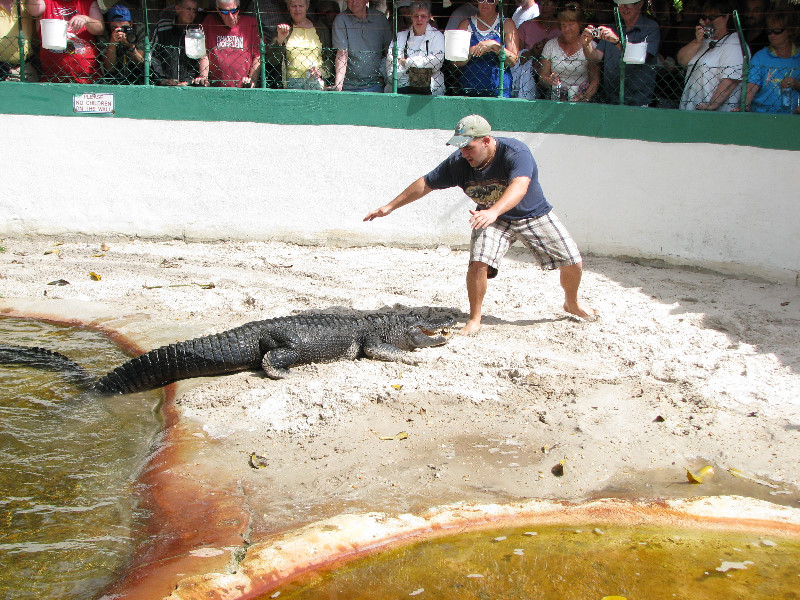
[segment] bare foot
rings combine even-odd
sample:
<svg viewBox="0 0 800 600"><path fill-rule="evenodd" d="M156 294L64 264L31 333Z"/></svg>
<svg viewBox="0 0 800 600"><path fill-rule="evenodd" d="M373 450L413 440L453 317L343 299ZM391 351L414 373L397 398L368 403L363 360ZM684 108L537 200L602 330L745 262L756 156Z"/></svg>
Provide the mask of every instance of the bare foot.
<svg viewBox="0 0 800 600"><path fill-rule="evenodd" d="M593 322L599 320L599 315L598 311L592 308L584 308L579 302L573 306L571 306L566 302L563 307L566 312L582 320L589 322Z"/></svg>
<svg viewBox="0 0 800 600"><path fill-rule="evenodd" d="M481 322L479 321L469 320L458 332L458 334L466 336L473 335L479 332L481 328Z"/></svg>

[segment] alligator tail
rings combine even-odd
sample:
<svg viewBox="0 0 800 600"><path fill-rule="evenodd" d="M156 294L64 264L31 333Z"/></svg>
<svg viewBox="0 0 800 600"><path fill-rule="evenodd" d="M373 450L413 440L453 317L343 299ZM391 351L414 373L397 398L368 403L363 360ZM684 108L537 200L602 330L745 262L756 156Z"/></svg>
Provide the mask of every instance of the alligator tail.
<svg viewBox="0 0 800 600"><path fill-rule="evenodd" d="M0 345L0 364L12 364L23 365L40 369L64 373L71 383L83 389L91 388L93 378L76 362L62 354L45 348L9 345Z"/></svg>
<svg viewBox="0 0 800 600"><path fill-rule="evenodd" d="M124 394L150 390L181 380L201 376L211 376L240 371L259 368L261 359L257 334L253 328L245 325L221 333L180 342L157 348L130 360L100 378L91 386L94 391L105 394Z"/></svg>

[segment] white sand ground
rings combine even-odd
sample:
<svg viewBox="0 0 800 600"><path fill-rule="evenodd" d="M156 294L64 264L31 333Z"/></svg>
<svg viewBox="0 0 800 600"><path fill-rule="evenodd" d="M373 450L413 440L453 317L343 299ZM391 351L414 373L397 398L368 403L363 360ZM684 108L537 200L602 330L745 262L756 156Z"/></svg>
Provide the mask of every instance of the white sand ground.
<svg viewBox="0 0 800 600"><path fill-rule="evenodd" d="M235 482L250 506L252 536L338 513L363 510L410 511L453 501L494 502L535 497L575 500L603 496L673 497L736 492L798 506L800 476L800 288L590 256L586 258L581 298L602 313L599 323L583 323L564 315L557 273L542 272L521 249L512 249L486 297L484 329L476 336L454 336L446 346L418 351L419 366L362 360L296 367L291 378L274 382L256 371L193 381L182 387L179 408L206 443L195 461L220 464L219 477ZM187 243L180 240L37 238L0 240L0 309L34 299L57 306L61 300L102 305L124 318L126 333L155 345L219 331L251 320L323 310L350 314L400 306L441 308L465 322L467 303L464 281L468 254L463 249L329 248L266 242ZM687 483L685 469L714 464L717 476L699 486ZM252 452L265 457L266 467L255 469L248 463ZM563 476L551 471L563 461ZM62 278L70 285L47 285Z"/></svg>

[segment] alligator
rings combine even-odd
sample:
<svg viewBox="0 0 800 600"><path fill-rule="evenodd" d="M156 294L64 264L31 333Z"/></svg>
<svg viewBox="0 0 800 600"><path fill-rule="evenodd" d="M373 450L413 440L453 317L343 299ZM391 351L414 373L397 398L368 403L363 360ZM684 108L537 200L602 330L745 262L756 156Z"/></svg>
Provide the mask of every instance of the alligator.
<svg viewBox="0 0 800 600"><path fill-rule="evenodd" d="M222 332L162 346L134 358L95 380L79 365L64 355L44 348L0 345L0 363L25 365L64 372L80 387L105 395L124 394L152 390L180 380L196 377L211 376L261 368L268 378L281 379L288 376L290 366L341 360L354 360L361 357L412 364L420 363L411 351L445 344L449 338L449 329L454 323L453 316L426 317L416 312L406 313L373 313L355 316L326 313L288 316L250 322Z"/></svg>

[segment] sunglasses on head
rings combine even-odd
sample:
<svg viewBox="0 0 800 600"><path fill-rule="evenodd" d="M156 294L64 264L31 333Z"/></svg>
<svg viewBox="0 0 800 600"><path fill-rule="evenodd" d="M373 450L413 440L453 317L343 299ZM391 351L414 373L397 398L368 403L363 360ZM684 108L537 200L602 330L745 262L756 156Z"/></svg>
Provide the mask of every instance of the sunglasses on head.
<svg viewBox="0 0 800 600"><path fill-rule="evenodd" d="M485 3L491 4L495 4L497 0L478 0L478 3L487 4Z"/></svg>
<svg viewBox="0 0 800 600"><path fill-rule="evenodd" d="M240 11L238 7L237 8L229 9L218 9L219 12L224 15L236 14Z"/></svg>
<svg viewBox="0 0 800 600"><path fill-rule="evenodd" d="M773 35L779 35L785 32L787 30L784 28L780 28L778 29L773 29L767 30L767 33Z"/></svg>
<svg viewBox="0 0 800 600"><path fill-rule="evenodd" d="M722 16L723 15L720 14L716 15L703 15L701 16L701 20L708 21L712 21Z"/></svg>

